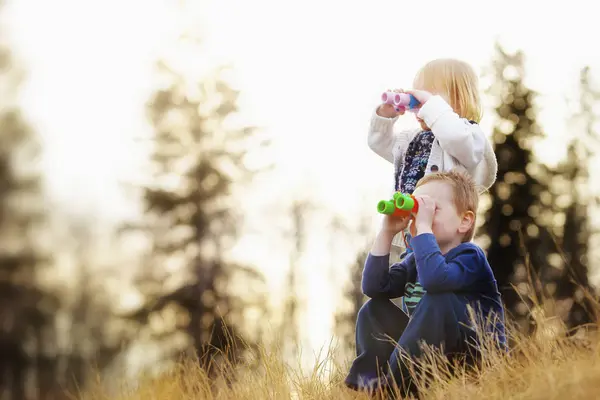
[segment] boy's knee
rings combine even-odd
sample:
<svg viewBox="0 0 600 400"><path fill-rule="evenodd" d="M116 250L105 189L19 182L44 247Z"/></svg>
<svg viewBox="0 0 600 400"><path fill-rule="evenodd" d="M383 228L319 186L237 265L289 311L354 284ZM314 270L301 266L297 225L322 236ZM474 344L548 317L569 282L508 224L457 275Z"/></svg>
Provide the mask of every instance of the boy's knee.
<svg viewBox="0 0 600 400"><path fill-rule="evenodd" d="M378 332L391 335L397 339L401 335L408 323L409 317L397 306L390 299L378 299L369 299L360 309L358 313L356 322L357 326L357 334L361 335L366 332Z"/></svg>
<svg viewBox="0 0 600 400"><path fill-rule="evenodd" d="M463 324L467 323L466 316L466 303L464 299L453 293L443 293L435 294L427 293L419 303L412 316L412 321L404 335L400 339L399 343L410 355L417 356L421 354L420 343L424 342L431 346L438 347L442 346L448 350L453 351L464 348L462 344L466 332Z"/></svg>
<svg viewBox="0 0 600 400"><path fill-rule="evenodd" d="M381 309L385 307L385 303L390 301L386 299L368 299L359 310L357 317L357 321L362 321L366 319L371 319L374 314L379 314Z"/></svg>

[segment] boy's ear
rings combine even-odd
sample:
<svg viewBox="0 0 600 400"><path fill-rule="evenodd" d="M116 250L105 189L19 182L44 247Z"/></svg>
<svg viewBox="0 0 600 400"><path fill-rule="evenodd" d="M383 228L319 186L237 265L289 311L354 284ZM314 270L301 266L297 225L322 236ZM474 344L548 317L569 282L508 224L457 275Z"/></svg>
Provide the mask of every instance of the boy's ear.
<svg viewBox="0 0 600 400"><path fill-rule="evenodd" d="M409 232L412 237L415 237L417 233L416 234L416 229L415 220L414 216L412 217L411 218L409 228Z"/></svg>
<svg viewBox="0 0 600 400"><path fill-rule="evenodd" d="M458 229L460 234L464 234L468 232L472 227L475 221L475 214L471 211L467 211L462 215L461 222Z"/></svg>

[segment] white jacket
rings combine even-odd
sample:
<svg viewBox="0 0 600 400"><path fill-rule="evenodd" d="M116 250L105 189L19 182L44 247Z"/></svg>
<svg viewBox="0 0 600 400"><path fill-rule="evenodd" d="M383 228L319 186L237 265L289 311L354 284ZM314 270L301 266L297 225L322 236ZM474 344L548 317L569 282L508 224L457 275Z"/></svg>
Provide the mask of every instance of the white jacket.
<svg viewBox="0 0 600 400"><path fill-rule="evenodd" d="M462 168L469 172L477 184L479 194L488 189L495 183L498 168L496 156L490 142L486 137L479 125L457 115L450 106L441 96L434 95L419 110L418 115L431 129L435 137L426 169L425 174L429 174L437 171L448 171L454 168ZM396 166L404 160L404 156L410 142L421 129L407 130L395 134L392 128L398 117L392 118L380 117L374 112L371 122L368 137L368 145L376 153Z"/></svg>

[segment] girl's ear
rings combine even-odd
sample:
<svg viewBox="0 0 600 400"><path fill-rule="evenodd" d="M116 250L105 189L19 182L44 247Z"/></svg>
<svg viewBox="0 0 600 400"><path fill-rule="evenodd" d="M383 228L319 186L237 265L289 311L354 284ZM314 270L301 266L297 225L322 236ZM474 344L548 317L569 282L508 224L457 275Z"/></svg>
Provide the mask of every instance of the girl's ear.
<svg viewBox="0 0 600 400"><path fill-rule="evenodd" d="M472 227L475 221L475 215L472 211L468 211L462 214L461 222L458 229L459 233L464 234L468 232Z"/></svg>

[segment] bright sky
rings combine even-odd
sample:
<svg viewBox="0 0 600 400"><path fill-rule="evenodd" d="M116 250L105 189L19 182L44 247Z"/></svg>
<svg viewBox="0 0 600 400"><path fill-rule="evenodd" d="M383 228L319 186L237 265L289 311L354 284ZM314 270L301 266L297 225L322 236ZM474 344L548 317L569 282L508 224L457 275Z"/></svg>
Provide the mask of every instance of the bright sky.
<svg viewBox="0 0 600 400"><path fill-rule="evenodd" d="M263 127L277 140L273 154L278 167L276 176L260 182L251 206L257 212L269 209L272 197L305 181L318 201L340 207L340 192L348 214L365 213L362 195L369 206L390 192L392 167L369 151L365 140L370 114L384 88L410 86L415 69L431 58L446 56L463 58L479 69L489 64L495 37L500 37L509 50L521 48L527 53L528 84L541 94L541 121L550 137L557 140L565 133L563 97L574 90L580 68L585 64L600 67L600 57L584 42L600 35L600 31L589 1L572 0L568 4L544 2L544 11L531 0L507 0L490 4L486 12L480 0L405 2L394 0L348 1L212 0L179 15L173 2L157 0L9 0L7 19L18 51L30 75L21 100L45 143L45 169L54 198L74 210L90 210L108 222L135 215L135 205L122 194L118 182L138 177L144 155L137 139L149 133L143 106L152 91L152 63L169 49L184 26L198 28L205 39L205 49L198 57L209 66L231 61L236 69L236 81L243 93L240 104L247 120ZM323 272L327 242L315 233L303 263L307 309L305 324L310 329L309 342L314 350L328 342L339 281L331 282L332 271ZM277 291L286 271L286 248L272 254L272 240L279 234L256 217L249 219L250 231L237 251L264 269ZM541 151L549 162L561 155L561 146L548 144ZM345 267L341 262L336 273Z"/></svg>

